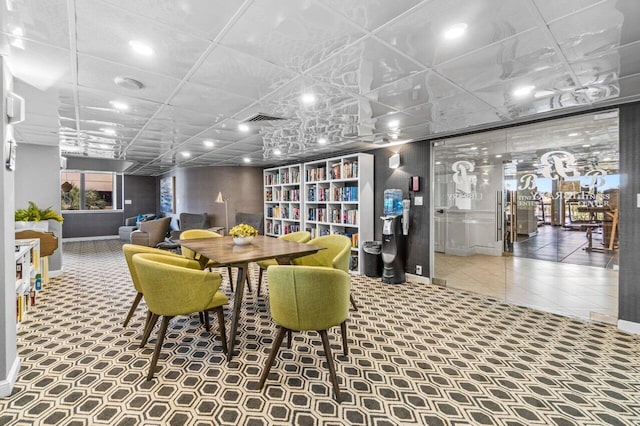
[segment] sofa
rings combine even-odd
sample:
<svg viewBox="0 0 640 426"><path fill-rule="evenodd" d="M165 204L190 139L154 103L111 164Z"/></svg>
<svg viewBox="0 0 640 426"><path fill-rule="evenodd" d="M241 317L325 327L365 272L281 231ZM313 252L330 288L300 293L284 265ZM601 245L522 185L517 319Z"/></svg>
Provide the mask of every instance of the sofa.
<svg viewBox="0 0 640 426"><path fill-rule="evenodd" d="M159 243L163 242L170 229L171 217L164 217L159 219L143 222L141 222L138 230L131 232L130 239L131 244L141 245L151 247L156 247Z"/></svg>
<svg viewBox="0 0 640 426"><path fill-rule="evenodd" d="M118 231L120 240L129 244L130 240L130 234L139 228L138 221L144 221L151 220L155 218L155 213L149 213L126 218L123 226L120 226Z"/></svg>

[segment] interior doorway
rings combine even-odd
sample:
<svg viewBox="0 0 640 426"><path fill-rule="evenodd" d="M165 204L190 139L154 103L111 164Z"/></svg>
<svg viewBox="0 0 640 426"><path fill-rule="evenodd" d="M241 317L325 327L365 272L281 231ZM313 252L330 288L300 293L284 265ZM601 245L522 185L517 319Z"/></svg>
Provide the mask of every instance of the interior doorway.
<svg viewBox="0 0 640 426"><path fill-rule="evenodd" d="M611 110L433 142L432 150L433 165L432 264L431 276L435 282L453 288L474 292L516 304L580 318L609 322L617 320L618 252L617 246L619 185L618 162L618 127L617 110Z"/></svg>

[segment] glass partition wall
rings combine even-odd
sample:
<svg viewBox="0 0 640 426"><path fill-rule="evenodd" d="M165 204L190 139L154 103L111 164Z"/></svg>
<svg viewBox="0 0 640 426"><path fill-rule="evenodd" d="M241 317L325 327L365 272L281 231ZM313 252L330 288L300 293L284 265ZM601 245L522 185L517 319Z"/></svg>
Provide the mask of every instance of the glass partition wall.
<svg viewBox="0 0 640 426"><path fill-rule="evenodd" d="M617 111L606 111L433 142L432 151L433 193L431 277L435 283L554 313L607 322L617 319L618 258L617 237L619 176L618 171L618 126Z"/></svg>

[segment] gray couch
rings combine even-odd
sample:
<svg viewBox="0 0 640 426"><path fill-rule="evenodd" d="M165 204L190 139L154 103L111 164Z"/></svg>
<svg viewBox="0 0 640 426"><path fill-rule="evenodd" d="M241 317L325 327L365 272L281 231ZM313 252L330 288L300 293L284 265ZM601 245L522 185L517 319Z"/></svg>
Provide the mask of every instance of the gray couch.
<svg viewBox="0 0 640 426"><path fill-rule="evenodd" d="M134 217L129 217L125 219L124 226L119 226L119 238L124 242L130 243L130 236L132 232L138 229L137 220L138 216L132 216ZM155 213L149 213L142 215L145 218L155 217Z"/></svg>

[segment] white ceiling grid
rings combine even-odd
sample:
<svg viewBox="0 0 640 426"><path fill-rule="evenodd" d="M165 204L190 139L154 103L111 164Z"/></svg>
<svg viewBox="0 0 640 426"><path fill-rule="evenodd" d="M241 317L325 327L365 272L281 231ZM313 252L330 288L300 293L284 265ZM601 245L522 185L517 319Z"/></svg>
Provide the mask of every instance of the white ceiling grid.
<svg viewBox="0 0 640 426"><path fill-rule="evenodd" d="M27 100L27 120L15 128L19 143L60 144L62 154L126 159L135 163L126 173L156 176L177 167L246 164L265 166L342 150L368 149L397 141L419 140L640 99L640 3L636 0L350 0L289 0L231 1L190 0L4 0L0 34L0 50L16 79L15 91ZM285 119L251 124L249 133L240 132L237 125L258 113ZM153 47L154 55L141 56L128 47L131 40L139 40ZM140 91L115 85L115 76L129 77L145 84ZM442 33L460 22L466 24L466 32L458 39L446 40ZM530 96L518 97L513 92L524 86L535 86ZM307 105L300 100L304 93L313 93L317 101ZM124 112L113 107L112 101L126 102L130 108Z"/></svg>

